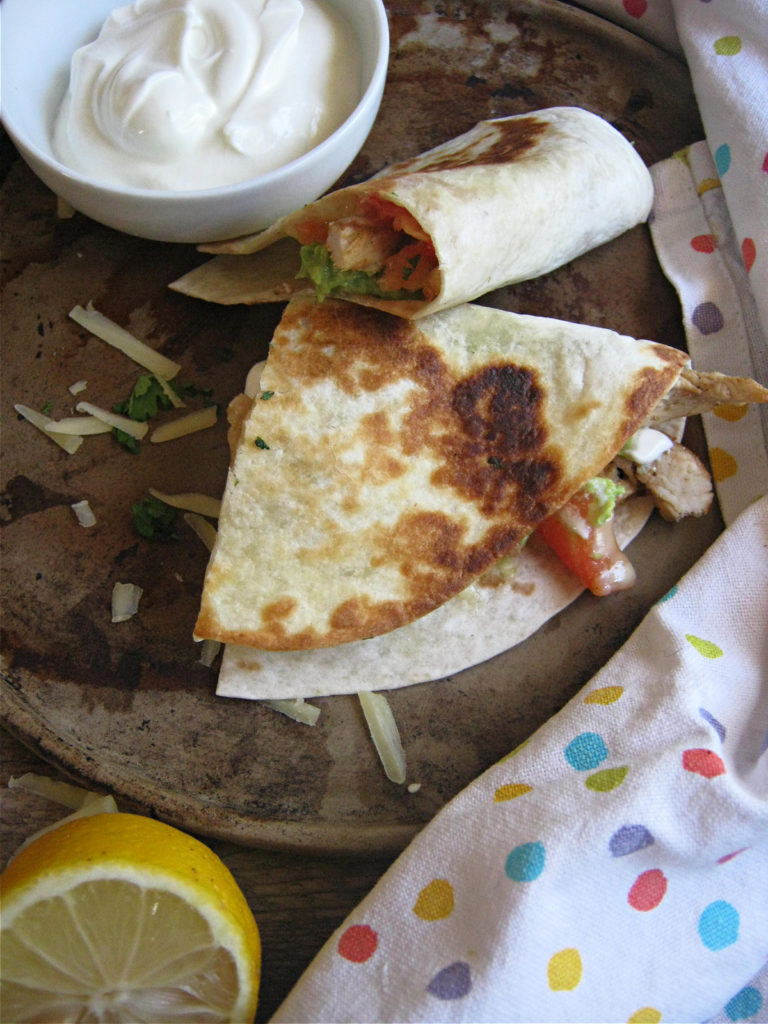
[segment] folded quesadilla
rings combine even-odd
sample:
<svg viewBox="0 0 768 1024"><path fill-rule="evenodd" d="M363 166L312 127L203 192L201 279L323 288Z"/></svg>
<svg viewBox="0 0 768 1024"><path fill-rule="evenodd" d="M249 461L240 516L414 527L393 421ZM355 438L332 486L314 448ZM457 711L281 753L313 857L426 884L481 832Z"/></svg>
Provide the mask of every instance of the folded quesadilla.
<svg viewBox="0 0 768 1024"><path fill-rule="evenodd" d="M503 556L518 549L530 533L612 460L678 379L688 359L685 353L663 345L631 339L609 330L467 304L413 322L335 299L319 302L306 292L291 299L273 338L257 396L233 404L233 457L223 498L218 534L205 579L195 636L276 651L297 651L335 646L389 633L425 616L459 594Z"/></svg>
<svg viewBox="0 0 768 1024"><path fill-rule="evenodd" d="M331 193L280 220L263 232L200 248L219 255L173 283L171 288L192 296L224 304L282 301L303 288L313 287L319 299L331 295L412 319L468 302L499 287L545 274L644 221L650 212L653 191L650 174L631 144L604 119L578 107L555 107L526 114L481 122L468 132L417 157L389 167L367 181Z"/></svg>

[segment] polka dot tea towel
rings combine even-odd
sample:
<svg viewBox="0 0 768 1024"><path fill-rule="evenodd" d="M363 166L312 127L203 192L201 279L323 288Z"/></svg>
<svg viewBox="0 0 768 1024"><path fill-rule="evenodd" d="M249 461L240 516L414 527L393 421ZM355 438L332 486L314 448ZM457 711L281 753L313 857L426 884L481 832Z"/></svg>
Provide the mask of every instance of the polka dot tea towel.
<svg viewBox="0 0 768 1024"><path fill-rule="evenodd" d="M760 0L671 0L675 21L692 80L716 174L733 227L739 264L748 276L762 327L764 346L768 337L768 2Z"/></svg>
<svg viewBox="0 0 768 1024"><path fill-rule="evenodd" d="M678 291L682 307L687 345L695 370L716 371L768 381L768 349L755 302L714 163L706 142L699 142L673 157L653 166L654 202L651 224L653 242L663 270ZM768 493L768 406L723 405L702 420L707 439L711 468L724 521L729 523L756 498Z"/></svg>
<svg viewBox="0 0 768 1024"><path fill-rule="evenodd" d="M748 508L680 583L653 608L627 644L559 714L451 801L416 838L328 942L275 1016L273 1021L656 1022L704 1021L721 1011L721 1020L766 1020L768 997L753 980L768 954L768 618L768 497Z"/></svg>

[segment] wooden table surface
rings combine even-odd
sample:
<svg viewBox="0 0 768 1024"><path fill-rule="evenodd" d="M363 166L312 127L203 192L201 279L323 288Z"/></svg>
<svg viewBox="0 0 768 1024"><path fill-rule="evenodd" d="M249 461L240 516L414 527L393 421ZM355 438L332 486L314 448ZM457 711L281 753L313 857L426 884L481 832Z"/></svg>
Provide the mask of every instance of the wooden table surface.
<svg viewBox="0 0 768 1024"><path fill-rule="evenodd" d="M262 943L262 979L256 1022L268 1021L325 941L377 881L393 859L325 858L244 848L232 843L203 839L228 866L244 893L259 925ZM8 780L32 771L53 778L65 778L3 729L0 734L2 813L0 817L0 848L3 866L25 838L69 812L60 806L19 788L8 788Z"/></svg>

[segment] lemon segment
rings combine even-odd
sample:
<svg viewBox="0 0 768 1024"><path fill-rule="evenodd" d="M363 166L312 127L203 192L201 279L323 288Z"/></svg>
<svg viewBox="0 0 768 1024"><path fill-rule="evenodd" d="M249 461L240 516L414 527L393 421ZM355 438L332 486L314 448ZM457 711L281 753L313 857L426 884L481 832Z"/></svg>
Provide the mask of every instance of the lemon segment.
<svg viewBox="0 0 768 1024"><path fill-rule="evenodd" d="M255 1016L260 972L260 941L256 923L241 890L222 861L206 845L170 826L142 816L113 813L72 820L39 837L17 855L0 877L2 908L2 981L0 985L1 1019L16 1022L161 1022L249 1024Z"/></svg>

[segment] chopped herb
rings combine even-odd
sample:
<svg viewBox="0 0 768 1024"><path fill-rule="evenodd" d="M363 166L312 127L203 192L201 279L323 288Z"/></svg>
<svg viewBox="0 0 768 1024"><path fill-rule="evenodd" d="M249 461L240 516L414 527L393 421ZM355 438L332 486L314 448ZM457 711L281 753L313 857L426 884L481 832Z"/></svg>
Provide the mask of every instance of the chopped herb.
<svg viewBox="0 0 768 1024"><path fill-rule="evenodd" d="M210 387L200 387L192 383L177 386L175 382L168 382L180 397L195 397L199 396L210 397L213 395L213 389Z"/></svg>
<svg viewBox="0 0 768 1024"><path fill-rule="evenodd" d="M267 400L274 396L274 391L264 391L260 396L261 400Z"/></svg>
<svg viewBox="0 0 768 1024"><path fill-rule="evenodd" d="M504 468L503 460L494 456L492 456L487 459L488 464L494 467L499 469Z"/></svg>
<svg viewBox="0 0 768 1024"><path fill-rule="evenodd" d="M47 401L41 410L42 413L47 415L52 409L53 405L52 401Z"/></svg>
<svg viewBox="0 0 768 1024"><path fill-rule="evenodd" d="M114 427L111 434L117 442L133 454L137 454L140 450L140 444L139 440L126 432Z"/></svg>
<svg viewBox="0 0 768 1024"><path fill-rule="evenodd" d="M144 422L158 415L160 411L172 409L172 404L164 387L154 374L149 373L139 376L128 400L114 405L112 410L139 422ZM214 404L211 399L212 388L199 388L192 384L179 385L169 380L165 385L171 389L181 398L201 396L205 398L207 404Z"/></svg>
<svg viewBox="0 0 768 1024"><path fill-rule="evenodd" d="M148 539L165 542L178 538L175 529L177 514L177 510L151 495L132 504L131 509L134 519L135 528L140 535Z"/></svg>
<svg viewBox="0 0 768 1024"><path fill-rule="evenodd" d="M270 446L259 436L255 439L255 443L256 447L264 450L268 450Z"/></svg>
<svg viewBox="0 0 768 1024"><path fill-rule="evenodd" d="M113 405L113 411L139 422L143 422L157 415L160 408L170 408L171 404L160 383L153 374L143 374L137 380L132 392L127 401Z"/></svg>

